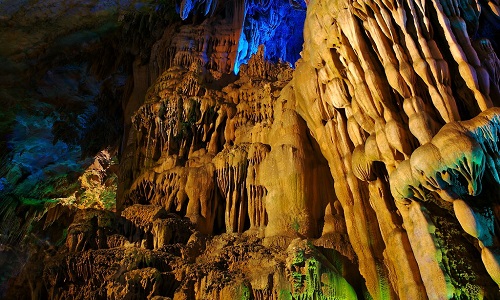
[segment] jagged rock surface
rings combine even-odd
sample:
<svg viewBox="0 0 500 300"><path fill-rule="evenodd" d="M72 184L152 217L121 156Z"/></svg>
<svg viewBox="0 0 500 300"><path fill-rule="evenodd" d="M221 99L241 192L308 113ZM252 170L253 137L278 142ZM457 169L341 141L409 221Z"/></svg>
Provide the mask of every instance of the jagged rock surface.
<svg viewBox="0 0 500 300"><path fill-rule="evenodd" d="M343 275L356 284L361 284L360 277L342 268L351 263L335 250L319 248L299 238L293 240L287 248L264 245L263 240L251 234L223 234L211 237L194 231L192 223L175 215L169 214L161 206L147 205L134 205L127 208L119 218L113 213L100 210L79 210L65 216L74 219L68 230L65 245L56 253L53 247L47 247L37 256L26 263L29 270L12 282L7 297L13 299L23 297L59 299L154 299L160 297L169 297L173 299L223 299L227 298L278 299L291 297L308 299L314 295L322 297L354 299L356 295L355 289L345 280ZM46 260L42 269L38 259Z"/></svg>
<svg viewBox="0 0 500 300"><path fill-rule="evenodd" d="M283 25L276 15L284 11L301 9L303 5L292 0L284 10L273 1L181 1L180 18L193 19L191 24L177 22L160 33L150 52L137 46L142 39L134 40L132 72L123 101L124 129L120 158L116 212L59 205L46 206L43 212L26 212L31 221L25 227L40 227L26 243L31 248L25 267L9 284L8 298L101 299L498 299L500 282L497 193L500 187L498 141L500 91L497 34L490 29L500 29L498 2L418 1L345 1L315 0L308 3L302 56L294 71L287 63L267 61L264 46L252 58L247 50L268 40L252 30L275 29ZM102 153L79 181L91 187L76 193L74 199L102 193L106 186L109 155L103 160ZM154 23L141 16L135 21L143 31ZM278 58L287 51L274 48L270 50ZM250 60L240 66L242 56ZM227 74L239 69L239 76ZM2 247L2 254L13 250Z"/></svg>
<svg viewBox="0 0 500 300"><path fill-rule="evenodd" d="M162 74L148 92L145 103L133 117L133 132L135 138L129 140L128 149L133 152L125 154L131 160L121 166L130 168L121 171L131 175L132 183L125 193L123 206L138 203L151 203L163 206L167 211L179 213L189 217L200 231L209 234L215 230L240 233L250 228L263 232L266 236L283 235L295 236L294 230L307 236L319 236L325 208L333 194L333 187L325 161L314 157L314 150L303 122L279 94L291 77L292 70L284 65L275 66L264 61L263 49L242 69L241 79L227 86L220 91L212 89L204 80L202 67L194 62L189 70L174 67ZM289 206L286 214L279 210L286 202ZM309 185L325 182L309 191ZM273 178L272 174L277 172L282 175ZM267 206L276 207L269 213ZM272 195L272 201L267 200L268 195Z"/></svg>
<svg viewBox="0 0 500 300"><path fill-rule="evenodd" d="M493 221L494 199L488 197L488 190L481 194L479 181L487 180L490 191L497 191L495 159L495 131L498 112L490 107L498 104L496 73L490 65L497 64L498 59L488 39L481 35L484 30L478 29L479 9L488 17L497 18L488 8L450 1L434 1L427 3L409 0L401 3L383 2L351 2L317 1L310 3L304 31L305 39L303 58L298 62L292 83L295 88L289 97L295 97L299 113L306 121L331 168L336 194L343 208L350 242L359 260L361 273L366 280L368 289L373 298L429 299L497 297L497 277ZM462 238L460 227L474 236L486 241L487 245ZM469 207L466 202L481 206L484 216ZM494 176L482 176L486 165ZM457 122L473 117L483 110L479 116L467 122ZM478 59L487 51L489 59Z"/></svg>

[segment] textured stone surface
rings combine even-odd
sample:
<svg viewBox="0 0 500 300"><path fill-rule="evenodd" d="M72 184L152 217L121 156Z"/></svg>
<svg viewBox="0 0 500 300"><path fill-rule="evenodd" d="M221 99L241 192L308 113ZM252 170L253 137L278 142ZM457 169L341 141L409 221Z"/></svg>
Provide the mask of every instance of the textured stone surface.
<svg viewBox="0 0 500 300"><path fill-rule="evenodd" d="M173 18L174 3L122 3L128 11L96 1L73 11L74 4L56 5L47 0L25 6L9 1L2 4L9 24L30 26L31 19L20 22L25 15L50 20L66 7L80 17L93 9L100 12L96 20L114 20L121 38L115 39L114 56L93 57L101 42L84 38L60 19L61 33L21 55L15 53L26 45L1 46L0 56L17 66L35 72L25 78L37 78L37 96L26 114L13 113L4 128L15 128L7 155L15 159L1 170L0 190L7 200L1 210L2 222L0 257L6 265L0 276L11 278L0 291L6 298L63 299L498 299L500 282L497 193L500 187L498 150L500 62L498 55L499 10L497 1L472 2L407 0L397 3L378 1L215 1L177 2L180 19ZM279 59L291 59L300 37L292 36L307 4L303 47L295 68ZM77 67L58 59L50 61L60 44L64 51L89 42L67 60L84 55ZM16 87L11 76L3 76L9 98ZM107 125L120 123L112 135L98 135ZM29 37L46 37L51 30L44 28ZM4 257L16 251L22 254L8 264ZM67 106L68 116L50 108ZM71 164L82 153L91 158ZM12 33L4 27L0 28L3 37ZM96 28L84 22L76 27ZM116 207L108 203L116 195ZM36 114L36 107L47 108Z"/></svg>
<svg viewBox="0 0 500 300"><path fill-rule="evenodd" d="M494 290L493 285L477 279L491 276L495 280L493 256L476 246L475 253L457 260L460 247L471 247L475 245L454 240L450 226L459 226L447 201L467 197L470 201L491 207L495 206L479 188L482 179L486 163L493 151L485 159L481 145L487 135L495 139L496 134L469 134L462 124L472 131L495 131L496 110L487 110L497 102L495 74L487 71L489 62L480 61L472 43L489 45L488 41L477 35L477 7L454 2L434 1L429 7L417 1L406 1L403 5L386 2L346 2L318 1L310 3L304 31L306 43L292 82L299 112L307 122L331 167L336 194L343 207L350 241L359 259L361 272L366 280L368 289L374 298L396 297L407 299L429 298L433 299L464 295L475 298ZM459 201L454 212L468 233L478 234L473 211ZM486 269L478 265L478 252L482 252ZM485 112L471 121L460 123L453 122L473 117L481 111ZM465 259L473 269L461 264ZM472 201L472 196L485 199ZM446 228L440 228L435 222L443 224ZM498 189L494 183L489 189Z"/></svg>

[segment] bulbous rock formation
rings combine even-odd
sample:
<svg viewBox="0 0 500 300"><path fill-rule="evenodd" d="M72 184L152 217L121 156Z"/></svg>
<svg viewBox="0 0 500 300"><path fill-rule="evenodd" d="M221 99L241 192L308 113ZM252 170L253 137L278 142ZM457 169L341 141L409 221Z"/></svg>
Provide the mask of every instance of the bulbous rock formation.
<svg viewBox="0 0 500 300"><path fill-rule="evenodd" d="M499 133L500 121L500 69L498 35L500 20L498 3L443 0L359 1L214 1L177 1L181 21L162 28L147 49L131 47L130 76L123 97L123 131L117 180L109 152L101 151L80 178L80 189L37 212L10 209L1 215L32 216L25 226L35 228L25 242L30 248L23 270L10 281L5 296L60 299L499 299L500 257L497 194L500 187ZM281 59L290 59L299 39L284 29L297 23L307 3L303 49L294 69ZM108 210L102 198L87 208L79 199L109 195L117 184L115 211ZM141 30L155 30L152 15L133 18Z"/></svg>
<svg viewBox="0 0 500 300"><path fill-rule="evenodd" d="M291 69L284 64L275 66L264 60L262 47L259 53L250 60L248 65L241 68L241 79L218 91L211 88L209 83L204 83L200 64L193 64L190 70L174 67L165 72L149 90L144 104L133 117L135 140L130 140L128 148L135 152L128 155L134 160L121 166L130 168L121 171L132 175L133 181L120 206L150 203L163 206L167 211L180 213L190 218L200 231L209 234L214 233L214 227L223 226L225 232L242 232L249 229L259 231L266 236L294 236L298 233L314 237L320 234L326 204L333 195L333 187L325 161L314 157L314 145L310 141L305 125L285 99L279 98L279 92L290 79ZM321 181L325 183L309 191L310 187ZM287 204L289 212L283 213L282 206ZM282 176L273 176L277 172Z"/></svg>
<svg viewBox="0 0 500 300"><path fill-rule="evenodd" d="M497 109L488 109L498 102L496 76L487 59L480 60L488 51L496 65L498 59L484 37L478 36L478 6L446 1L425 3L417 1L391 2L349 2L315 1L309 3L304 32L305 40L302 58L298 63L292 82L294 89L288 97L295 97L299 113L306 121L330 166L335 185L335 192L342 206L350 241L359 260L360 271L366 281L368 290L374 298L443 299L460 295L470 298L494 297L495 287L490 278L497 281L494 228L494 201L489 194L497 189L496 152L496 127ZM486 241L489 246L462 241L459 231L460 225L467 232ZM487 177L488 189L481 191L483 175ZM467 203L479 205L481 213L476 213ZM456 122L474 116L482 111L480 115L470 121ZM478 265L479 252L483 258L484 266Z"/></svg>

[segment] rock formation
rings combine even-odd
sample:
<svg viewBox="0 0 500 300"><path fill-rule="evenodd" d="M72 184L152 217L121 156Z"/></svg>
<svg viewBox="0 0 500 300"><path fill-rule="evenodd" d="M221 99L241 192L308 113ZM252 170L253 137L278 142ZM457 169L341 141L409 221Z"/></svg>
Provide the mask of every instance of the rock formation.
<svg viewBox="0 0 500 300"><path fill-rule="evenodd" d="M43 161L36 147L13 147L10 155L17 164L3 165L0 192L3 199L0 259L20 248L18 259L5 264L5 276L12 277L0 290L4 298L61 299L495 299L500 297L500 246L497 233L500 214L496 200L500 185L499 134L500 120L500 82L499 7L496 1L475 2L439 0L367 1L187 1L147 4L134 2L136 10L121 14L121 47L116 64L92 59L90 68L47 68L38 89L47 103L52 98L51 83L65 91L58 94L72 104L80 103L80 93L95 100L95 106L81 104L75 126L69 118L40 113L31 126L27 114L16 118L15 136L20 141L29 140L29 129L41 136L45 146L51 138L55 149ZM95 151L87 160L60 169L55 161ZM102 125L122 122L120 134L97 135ZM294 68L289 64L298 58L297 43L302 43L297 24L303 21L303 47ZM120 117L97 113L121 106ZM97 137L86 152L80 149L93 135ZM107 121L86 129L92 118ZM29 187L36 190L29 198L20 198ZM78 82L78 90L63 88ZM5 7L22 14L14 4ZM49 181L59 183L48 192ZM172 15L175 5L180 19ZM71 171L73 180L63 175Z"/></svg>
<svg viewBox="0 0 500 300"><path fill-rule="evenodd" d="M371 294L381 299L387 295L407 299L460 297L477 298L488 293L479 278L490 277L498 283L493 238L490 233L480 237L476 229L480 221L486 232L494 232L494 201L481 191L480 181L492 182L488 189L496 190L495 143L497 110L491 108L498 99L495 91L495 72L487 60L480 61L472 43L481 44L490 49L488 40L477 35L478 7L463 3L406 1L402 3L374 2L335 3L327 1L310 2L304 31L305 39L303 58L298 64L293 81L298 110L307 122L331 167L336 194L343 208L350 240L359 260L360 268ZM460 227L480 241L474 253L482 252L484 267L477 266L478 254L466 253L466 249L474 244L464 245L451 227ZM489 218L475 213L466 203L479 206ZM484 112L469 121L459 122L480 112ZM371 240L379 233L378 245Z"/></svg>

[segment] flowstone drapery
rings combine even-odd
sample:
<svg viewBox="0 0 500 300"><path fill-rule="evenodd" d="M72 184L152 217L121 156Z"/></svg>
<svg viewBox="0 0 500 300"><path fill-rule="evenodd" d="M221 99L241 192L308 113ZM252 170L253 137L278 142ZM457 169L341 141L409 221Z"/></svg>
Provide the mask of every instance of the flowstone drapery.
<svg viewBox="0 0 500 300"><path fill-rule="evenodd" d="M101 151L68 196L38 209L12 208L0 211L12 223L31 215L15 236L19 240L31 228L32 234L25 238L29 253L18 276L10 282L7 297L98 299L357 299L498 299L500 279L499 208L497 201L500 184L500 157L499 150L500 106L499 10L497 1L442 0L276 1L162 1L154 9L124 17L124 32L133 42L122 55L132 56L121 72L130 72L127 83L118 77L107 83L98 101L111 100L115 83L123 83L123 128L119 156L119 173L110 152ZM102 209L109 201L96 200L91 208L78 199L114 195L116 184L116 211ZM157 9L171 6L182 19L168 24L157 20ZM294 66L282 60L294 61L299 56L301 23L307 3L303 50ZM24 181L22 172L13 167L8 178ZM57 80L60 87L81 77L73 74L74 80ZM87 89L89 81L70 94ZM76 74L86 74L82 66Z"/></svg>
<svg viewBox="0 0 500 300"><path fill-rule="evenodd" d="M497 65L499 61L487 36L480 36L485 32L480 18L498 18L486 5L452 1L410 1L401 2L379 1L338 2L330 1L313 1L309 3L304 32L305 40L302 58L298 63L292 83L299 113L306 121L330 166L335 184L335 191L343 209L350 241L359 260L361 273L367 282L368 289L374 298L397 297L403 299L443 299L453 297L482 297L494 290L492 283L484 284L490 277L498 283L495 225L495 192L498 188L496 164L496 121L499 111L490 107L498 103ZM479 239L479 245L462 238L461 229ZM481 181L487 182L487 188L481 189ZM484 263L481 267L479 256Z"/></svg>

